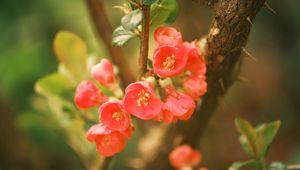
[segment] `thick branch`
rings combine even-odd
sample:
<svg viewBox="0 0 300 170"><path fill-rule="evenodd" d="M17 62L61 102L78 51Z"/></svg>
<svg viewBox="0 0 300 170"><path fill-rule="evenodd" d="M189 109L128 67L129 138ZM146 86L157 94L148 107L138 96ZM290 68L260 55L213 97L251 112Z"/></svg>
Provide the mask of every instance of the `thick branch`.
<svg viewBox="0 0 300 170"><path fill-rule="evenodd" d="M102 4L101 0L86 0L87 5L91 16L94 22L96 30L101 38L102 38L104 43L110 54L113 61L120 69L120 76L121 80L124 84L126 86L130 83L134 81L135 81L135 77L128 66L127 62L122 51L120 47L113 47L112 44L112 28L105 12L105 10Z"/></svg>
<svg viewBox="0 0 300 170"><path fill-rule="evenodd" d="M212 7L216 4L218 0L192 0L192 1L206 5Z"/></svg>
<svg viewBox="0 0 300 170"><path fill-rule="evenodd" d="M142 7L143 17L142 30L141 34L140 49L140 56L139 60L140 72L141 75L140 76L147 72L147 67L148 52L149 44L149 34L150 10L150 6L146 5L145 5L143 6Z"/></svg>
<svg viewBox="0 0 300 170"><path fill-rule="evenodd" d="M171 145L177 139L182 139L181 143L186 143L195 147L202 135L211 117L218 106L221 99L236 79L238 73L237 66L240 60L241 49L245 46L250 32L251 24L257 13L266 0L219 0L214 6L214 17L211 29L206 39L208 49L205 55L207 60L207 74L208 90L201 107L188 122L182 122L172 125L168 128L157 152L157 156L147 163L145 169L167 170L172 169L168 163L168 153L175 147Z"/></svg>

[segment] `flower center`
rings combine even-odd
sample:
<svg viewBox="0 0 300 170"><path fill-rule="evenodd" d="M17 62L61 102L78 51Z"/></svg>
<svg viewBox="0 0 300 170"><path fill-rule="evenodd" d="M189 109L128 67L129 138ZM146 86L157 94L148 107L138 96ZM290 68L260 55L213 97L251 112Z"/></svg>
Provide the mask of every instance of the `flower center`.
<svg viewBox="0 0 300 170"><path fill-rule="evenodd" d="M108 146L110 143L110 136L108 135L104 135L102 142L101 140L101 145L104 147Z"/></svg>
<svg viewBox="0 0 300 170"><path fill-rule="evenodd" d="M143 105L143 106L147 106L150 98L150 94L144 90L142 90L138 93L137 106L139 106L139 107Z"/></svg>
<svg viewBox="0 0 300 170"><path fill-rule="evenodd" d="M117 121L117 122L122 120L123 119L123 115L121 111L117 112L115 112L112 114L112 118L116 121Z"/></svg>
<svg viewBox="0 0 300 170"><path fill-rule="evenodd" d="M175 56L173 53L171 56L167 56L164 62L163 63L163 68L166 70L170 70L174 69L175 65Z"/></svg>

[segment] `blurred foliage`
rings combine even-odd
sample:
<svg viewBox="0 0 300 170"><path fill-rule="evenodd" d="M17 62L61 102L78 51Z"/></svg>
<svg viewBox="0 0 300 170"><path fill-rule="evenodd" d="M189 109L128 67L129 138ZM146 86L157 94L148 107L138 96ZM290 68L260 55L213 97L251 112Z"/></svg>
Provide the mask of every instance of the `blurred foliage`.
<svg viewBox="0 0 300 170"><path fill-rule="evenodd" d="M268 155L266 160L281 160L285 163L295 163L300 162L300 134L299 130L300 110L300 77L296 75L300 70L300 13L298 9L300 1L296 0L283 1L277 0L272 0L268 3L276 11L275 15L264 7L255 20L247 48L259 61L255 63L245 57L242 75L251 80L248 84L236 83L225 98L225 102L221 106L213 118L204 138L200 142L199 146L204 155L204 164L211 169L226 169L233 161L246 159L242 149L238 149L238 135L234 129L233 117L240 115L250 120L256 124L260 122L267 122L279 119L282 123L281 129ZM0 5L0 98L13 112L13 124L17 126L22 135L24 142L28 141L28 147L38 154L38 161L43 163L42 169L84 169L78 157L63 139L63 132L57 129L58 125L56 121L48 118L50 111L48 105L39 97L34 95L33 87L36 80L56 71L58 62L55 58L52 42L56 33L61 30L68 30L76 33L82 37L87 44L87 51L91 52L98 59L102 57L108 57L102 42L98 42L88 15L84 1L80 0L65 1L51 0L29 0L25 1L13 0L1 0ZM187 40L191 40L206 34L210 26L211 13L208 8L189 1L179 0L179 14L174 26L182 31ZM136 134L126 147L127 149L119 155L115 161L114 169L127 169L127 157L135 156L137 143L137 137L142 133L137 130ZM122 4L121 0L105 1L105 5L114 29L120 24L121 12L117 12L112 6ZM136 55L136 45L137 41L133 40L123 47L127 57L133 60ZM6 114L6 110L2 109L1 115ZM65 95L72 99L71 93ZM0 169L6 168L2 165L0 161ZM130 66L135 66L134 59ZM0 133L7 129L3 128Z"/></svg>

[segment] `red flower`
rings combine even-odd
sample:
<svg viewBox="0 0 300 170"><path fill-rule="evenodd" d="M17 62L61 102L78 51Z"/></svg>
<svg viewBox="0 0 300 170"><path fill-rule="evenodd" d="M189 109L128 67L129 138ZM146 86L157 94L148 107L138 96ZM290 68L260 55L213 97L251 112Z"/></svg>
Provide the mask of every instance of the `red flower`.
<svg viewBox="0 0 300 170"><path fill-rule="evenodd" d="M200 162L202 158L201 153L197 151L192 149L189 145L183 145L176 147L169 155L169 160L172 166L179 169L190 168L200 163Z"/></svg>
<svg viewBox="0 0 300 170"><path fill-rule="evenodd" d="M190 71L191 74L195 76L204 75L206 72L206 64L199 52L199 49L196 47L195 42L191 42L193 43L184 43L186 48L188 48L188 53L187 51L188 58L186 68L186 70Z"/></svg>
<svg viewBox="0 0 300 170"><path fill-rule="evenodd" d="M96 86L92 81L88 80L84 80L77 86L75 94L74 101L78 108L85 109L92 107L97 106L101 104L107 100L107 97L102 94L102 93Z"/></svg>
<svg viewBox="0 0 300 170"><path fill-rule="evenodd" d="M123 105L120 101L109 101L100 106L98 112L99 112L99 116L103 124L104 124L108 127L113 130L120 131L125 131L129 128L130 124L130 116L126 111Z"/></svg>
<svg viewBox="0 0 300 170"><path fill-rule="evenodd" d="M149 82L143 81L139 81L128 85L128 86L125 90L125 94L123 102L124 102L124 106L127 111L137 117L141 119L147 120L151 119L155 117L160 113L162 105L162 102L157 98L153 87Z"/></svg>
<svg viewBox="0 0 300 170"><path fill-rule="evenodd" d="M183 82L183 84L184 92L195 100L197 100L206 93L207 89L206 77L204 76L191 76Z"/></svg>
<svg viewBox="0 0 300 170"><path fill-rule="evenodd" d="M172 115L176 118L181 120L185 120L189 119L194 111L196 106L194 100L189 96L182 93L177 92L174 90L172 90L172 92L168 94L165 100L163 107L163 111L166 117L166 114Z"/></svg>
<svg viewBox="0 0 300 170"><path fill-rule="evenodd" d="M182 37L181 33L176 30L175 28L169 27L160 27L156 29L154 33L154 38L156 42L157 42L159 46L166 45L175 46L182 43Z"/></svg>
<svg viewBox="0 0 300 170"><path fill-rule="evenodd" d="M102 85L106 87L108 87L115 82L115 77L112 63L108 60L104 58L105 59L102 59L100 63L92 67L91 72L92 75L95 80L96 80Z"/></svg>
<svg viewBox="0 0 300 170"><path fill-rule="evenodd" d="M96 146L97 152L106 157L110 157L119 152L125 147L126 139L125 140L125 135L118 131L113 131L108 128L108 127L101 123L99 124L93 125L88 131L87 135L87 139L91 142L95 142L96 144Z"/></svg>
<svg viewBox="0 0 300 170"><path fill-rule="evenodd" d="M153 61L154 73L162 77L172 77L178 75L183 72L187 62L187 57L185 48L181 46L176 47L168 46L161 46L156 49L154 53Z"/></svg>

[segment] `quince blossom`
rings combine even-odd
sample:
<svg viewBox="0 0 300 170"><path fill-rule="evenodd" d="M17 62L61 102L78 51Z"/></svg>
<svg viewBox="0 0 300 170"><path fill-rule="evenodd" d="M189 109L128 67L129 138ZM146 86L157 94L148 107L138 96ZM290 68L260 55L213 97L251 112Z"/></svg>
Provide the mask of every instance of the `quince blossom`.
<svg viewBox="0 0 300 170"><path fill-rule="evenodd" d="M122 102L118 101L108 101L99 107L98 114L99 112L99 116L103 124L104 124L108 127L113 130L122 131L126 131L130 126L130 117L129 113L127 113L124 107Z"/></svg>
<svg viewBox="0 0 300 170"><path fill-rule="evenodd" d="M195 100L197 100L206 93L207 89L206 77L204 76L192 76L184 80L183 84L184 92Z"/></svg>
<svg viewBox="0 0 300 170"><path fill-rule="evenodd" d="M107 59L106 60L105 58L101 60L101 62L93 66L91 70L91 73L94 79L100 83L102 85L106 87L108 87L112 85L114 83L115 79L114 71L112 63Z"/></svg>
<svg viewBox="0 0 300 170"><path fill-rule="evenodd" d="M126 139L125 135L122 133L118 131L114 131L110 129L102 123L94 125L88 130L87 135L87 139L91 142L95 142L97 152L103 156L108 157L112 156L117 153L121 151L125 147Z"/></svg>
<svg viewBox="0 0 300 170"><path fill-rule="evenodd" d="M149 82L143 81L138 81L127 86L125 90L125 95L123 100L125 109L130 113L135 116L141 119L147 120L152 119L157 116L160 112L162 107L162 102L157 98L153 87Z"/></svg>
<svg viewBox="0 0 300 170"><path fill-rule="evenodd" d="M78 108L82 109L86 109L91 107L98 106L107 100L107 97L102 94L102 93L91 80L84 80L77 86L75 94L74 101Z"/></svg>
<svg viewBox="0 0 300 170"><path fill-rule="evenodd" d="M157 43L159 46L166 45L175 46L182 43L182 37L181 33L176 30L175 28L169 27L160 27L156 29L154 33L154 38Z"/></svg>
<svg viewBox="0 0 300 170"><path fill-rule="evenodd" d="M181 170L185 169L190 168L200 163L202 157L199 151L193 149L188 145L184 144L186 145L181 145L175 148L169 155L169 160L172 166Z"/></svg>
<svg viewBox="0 0 300 170"><path fill-rule="evenodd" d="M154 73L155 73L161 77L173 77L178 75L184 71L187 61L188 58L186 54L186 50L181 46L182 47L165 46L160 46L155 50L153 58L153 63Z"/></svg>

